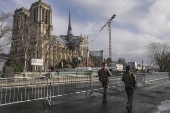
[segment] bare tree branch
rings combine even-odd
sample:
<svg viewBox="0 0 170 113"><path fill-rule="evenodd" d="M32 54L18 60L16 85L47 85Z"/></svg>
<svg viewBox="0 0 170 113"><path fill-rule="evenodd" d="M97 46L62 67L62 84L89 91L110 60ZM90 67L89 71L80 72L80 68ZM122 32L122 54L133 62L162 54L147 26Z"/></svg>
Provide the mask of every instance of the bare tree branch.
<svg viewBox="0 0 170 113"><path fill-rule="evenodd" d="M147 46L146 50L148 55L148 57L152 60L150 61L156 64L160 67L160 70L166 69L165 62L164 61L166 60L166 56L168 55L170 51L170 47L169 47L168 43L164 43L154 42L155 43L151 43Z"/></svg>
<svg viewBox="0 0 170 113"><path fill-rule="evenodd" d="M0 37L1 41L0 46L0 50L3 50L4 47L6 47L11 44L11 38L12 24L12 13L3 13L3 11L0 15Z"/></svg>

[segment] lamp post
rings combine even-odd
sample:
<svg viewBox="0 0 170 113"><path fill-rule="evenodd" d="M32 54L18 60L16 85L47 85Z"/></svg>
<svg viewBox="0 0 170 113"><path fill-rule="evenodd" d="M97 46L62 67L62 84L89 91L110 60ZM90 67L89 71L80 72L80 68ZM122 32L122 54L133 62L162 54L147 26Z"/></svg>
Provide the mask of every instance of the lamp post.
<svg viewBox="0 0 170 113"><path fill-rule="evenodd" d="M149 66L147 61L147 71L149 74Z"/></svg>
<svg viewBox="0 0 170 113"><path fill-rule="evenodd" d="M142 62L142 72L143 70L143 60Z"/></svg>

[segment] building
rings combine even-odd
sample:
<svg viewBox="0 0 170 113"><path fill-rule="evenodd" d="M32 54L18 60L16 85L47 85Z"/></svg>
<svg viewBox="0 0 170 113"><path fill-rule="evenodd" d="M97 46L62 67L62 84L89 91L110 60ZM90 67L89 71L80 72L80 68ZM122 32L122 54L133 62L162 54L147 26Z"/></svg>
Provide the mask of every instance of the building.
<svg viewBox="0 0 170 113"><path fill-rule="evenodd" d="M132 69L137 69L137 62L128 62L128 64L131 68Z"/></svg>
<svg viewBox="0 0 170 113"><path fill-rule="evenodd" d="M51 6L41 0L39 0L31 5L30 9L21 8L17 9L14 12L13 19L13 23L12 42L10 52L10 58L14 58L22 60L25 64L25 72L26 70L33 71L44 71L49 68L55 66L64 59L69 60L71 63L74 58L74 63L80 67L81 67L85 66L86 62L88 46L88 36L74 36L72 32L71 21L70 10L69 13L69 19L67 35L62 35L58 36L52 35L53 28L52 21L52 11ZM43 66L41 66L31 65L31 59L43 59Z"/></svg>
<svg viewBox="0 0 170 113"><path fill-rule="evenodd" d="M111 65L111 69L112 68L119 71L123 71L123 64L112 63Z"/></svg>
<svg viewBox="0 0 170 113"><path fill-rule="evenodd" d="M116 66L117 70L122 71L123 71L123 64L116 64Z"/></svg>
<svg viewBox="0 0 170 113"><path fill-rule="evenodd" d="M137 68L136 68L139 72L139 70L143 71L141 70L146 70L146 67L145 66L141 67L143 66L137 66Z"/></svg>

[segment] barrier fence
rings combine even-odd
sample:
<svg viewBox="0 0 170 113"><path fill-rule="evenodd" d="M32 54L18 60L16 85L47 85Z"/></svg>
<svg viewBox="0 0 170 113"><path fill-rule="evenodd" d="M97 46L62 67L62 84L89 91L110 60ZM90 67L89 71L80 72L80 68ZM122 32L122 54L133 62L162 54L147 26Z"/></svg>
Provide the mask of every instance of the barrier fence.
<svg viewBox="0 0 170 113"><path fill-rule="evenodd" d="M98 75L95 73L87 73L90 75L78 75L71 73L69 73L61 75L58 73L53 72L55 73L44 73L43 76L39 76L43 74L42 73L40 74L36 73L37 77L16 77L4 78L0 78L0 106L5 105L34 100L45 99L48 103L50 106L54 103L51 102L51 98L54 97L62 96L71 94L80 93L84 92L86 95L95 96L95 90L98 90L102 88L101 82L98 79ZM169 73L167 72L156 72L151 74L145 73L140 73L136 74L138 81L137 83L138 87L146 86L153 83L163 81L169 79ZM123 86L124 86L124 84L121 80L122 76L118 73L114 74L110 79L110 88L117 89L121 91L119 88Z"/></svg>

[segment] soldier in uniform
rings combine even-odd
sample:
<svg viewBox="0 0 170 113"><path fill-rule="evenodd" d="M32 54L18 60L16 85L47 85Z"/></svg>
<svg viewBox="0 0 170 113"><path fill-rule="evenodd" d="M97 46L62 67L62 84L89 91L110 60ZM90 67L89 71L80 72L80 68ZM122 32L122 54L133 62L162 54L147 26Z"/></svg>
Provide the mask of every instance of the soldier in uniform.
<svg viewBox="0 0 170 113"><path fill-rule="evenodd" d="M107 95L109 84L109 78L107 78L111 76L111 75L110 71L106 69L107 65L108 64L104 63L102 64L102 68L98 71L99 81L102 82L102 85L104 89L103 98L103 102L107 102Z"/></svg>
<svg viewBox="0 0 170 113"><path fill-rule="evenodd" d="M127 94L128 101L126 107L128 110L129 112L132 108L132 102L134 91L136 87L137 80L135 74L130 71L130 66L127 66L126 68L126 72L123 73L122 80L125 84L125 90Z"/></svg>

